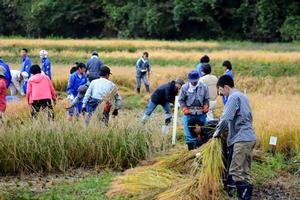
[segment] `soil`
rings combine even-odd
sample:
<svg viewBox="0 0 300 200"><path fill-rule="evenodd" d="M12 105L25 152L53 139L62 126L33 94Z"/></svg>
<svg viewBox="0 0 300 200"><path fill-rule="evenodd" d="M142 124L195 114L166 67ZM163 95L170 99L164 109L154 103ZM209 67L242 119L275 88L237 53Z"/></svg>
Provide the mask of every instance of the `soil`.
<svg viewBox="0 0 300 200"><path fill-rule="evenodd" d="M275 179L269 183L259 188L255 186L253 193L253 200L300 200L300 174L296 175L292 175L286 172L284 172L281 174Z"/></svg>

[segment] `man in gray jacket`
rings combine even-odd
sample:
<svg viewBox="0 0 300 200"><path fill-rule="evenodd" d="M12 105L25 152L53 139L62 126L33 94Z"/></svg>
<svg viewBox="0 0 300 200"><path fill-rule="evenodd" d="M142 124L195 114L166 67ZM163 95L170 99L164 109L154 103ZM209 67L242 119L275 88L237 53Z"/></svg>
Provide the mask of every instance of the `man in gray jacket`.
<svg viewBox="0 0 300 200"><path fill-rule="evenodd" d="M197 120L203 124L207 123L206 122L206 114L209 110L209 98L208 89L206 85L199 81L199 74L196 70L192 70L188 75L188 82L182 86L181 91L179 97L179 103L181 107L184 114L182 119L184 128L184 132L187 145L189 150L195 149L200 146L196 138L192 136L191 132L189 130L188 124L190 120Z"/></svg>
<svg viewBox="0 0 300 200"><path fill-rule="evenodd" d="M99 57L97 51L93 51L92 53L92 57L88 60L87 65L87 73L89 81L91 82L92 80L100 78L100 70L103 65L103 63Z"/></svg>
<svg viewBox="0 0 300 200"><path fill-rule="evenodd" d="M250 200L252 195L253 186L250 182L250 175L253 149L256 142L256 136L252 124L253 118L248 98L242 93L234 88L234 80L228 75L224 75L219 78L217 85L219 92L228 98L227 102L213 137L219 137L225 129L228 129L229 134L227 140L228 151L227 160L227 184L226 188L229 195L233 197L236 189L238 194L238 198L242 200Z"/></svg>
<svg viewBox="0 0 300 200"><path fill-rule="evenodd" d="M143 80L145 87L147 92L150 93L150 88L149 83L147 77L147 72L148 74L148 78L150 78L151 70L151 66L149 60L149 54L148 52L144 52L142 57L141 58L137 60L136 65L136 90L138 94L140 93L141 85L141 80Z"/></svg>

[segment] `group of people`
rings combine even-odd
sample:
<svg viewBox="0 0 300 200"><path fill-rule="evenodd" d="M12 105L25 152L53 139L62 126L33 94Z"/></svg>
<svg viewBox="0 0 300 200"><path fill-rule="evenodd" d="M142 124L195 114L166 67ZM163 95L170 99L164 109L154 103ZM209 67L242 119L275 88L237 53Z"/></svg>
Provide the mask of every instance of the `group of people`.
<svg viewBox="0 0 300 200"><path fill-rule="evenodd" d="M239 199L251 199L252 187L250 183L250 173L253 149L257 140L252 125L252 114L248 98L234 87L232 68L230 61L223 61L224 73L219 79L211 74L212 70L209 57L205 55L201 59L195 70L191 70L187 76L187 83L181 77L160 86L153 92L141 120L142 124L146 123L157 106L161 104L165 113L165 125L169 125L172 117L170 104L175 103L175 97L179 94L179 104L183 114L182 119L186 143L189 150L197 148L206 142L212 137L217 139L226 129L228 130L226 155L227 161L227 174L226 189L231 197L236 189ZM91 57L86 64L77 62L71 69L67 88L68 99L70 103L68 109L68 120L72 120L74 116L78 117L82 112L88 125L93 114L100 105L104 105L102 121L108 124L110 111L112 106L109 99L114 99L114 108L112 115L116 117L121 106L121 97L115 84L109 80L111 75L111 69L103 63L97 52L93 51ZM42 68L36 64L32 65L26 49L21 49L22 62L21 71L10 70L8 65L0 58L0 113L4 113L6 105L5 98L7 88L11 88L12 96L18 91L22 96L26 94L27 100L32 108L32 116L36 117L41 108L47 110L49 121L54 119L53 105L55 105L57 97L52 83L51 64L46 50L40 50L41 64ZM148 52L144 52L142 56L136 63L136 92L141 93L141 80L143 80L147 92L150 92L150 86L148 81L151 71ZM215 120L215 114L217 93L221 94L224 105L224 111L219 120Z"/></svg>
<svg viewBox="0 0 300 200"><path fill-rule="evenodd" d="M197 148L212 138L218 138L227 130L228 134L225 149L223 152L226 159L225 165L227 166L224 186L230 197L233 197L237 191L238 199L247 200L251 199L253 187L251 183L250 176L252 158L252 154L256 141L256 136L252 125L253 117L248 98L234 87L234 82L231 63L227 60L223 62L224 74L219 79L215 76L210 74L212 70L209 61L209 57L205 55L201 59L195 70L190 71L188 75L188 81L186 84L183 79L179 78L166 84L163 84L154 91L150 99L145 112L142 118L142 123L146 122L157 105L161 105L165 112L165 124L168 125L171 121L170 103L174 103L175 96L179 94L179 104L183 113L182 120L186 142L189 150ZM224 106L224 110L219 120L215 120L214 112L216 107L216 103L217 93L221 94Z"/></svg>

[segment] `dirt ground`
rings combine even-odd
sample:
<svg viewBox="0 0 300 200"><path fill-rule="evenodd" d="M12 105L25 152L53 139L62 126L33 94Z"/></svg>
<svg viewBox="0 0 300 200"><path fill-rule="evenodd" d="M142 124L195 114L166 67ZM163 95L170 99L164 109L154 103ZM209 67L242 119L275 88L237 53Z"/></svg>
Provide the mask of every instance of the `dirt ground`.
<svg viewBox="0 0 300 200"><path fill-rule="evenodd" d="M300 200L300 174L296 175L292 175L288 173L281 173L279 177L267 184L259 188L257 187L254 188L253 196L253 200Z"/></svg>
<svg viewBox="0 0 300 200"><path fill-rule="evenodd" d="M45 192L49 190L54 186L58 184L65 183L72 183L72 182L84 179L88 177L97 175L101 176L103 174L101 170L89 169L91 170L83 169L78 169L74 170L71 170L64 174L51 174L44 176L41 174L36 174L16 176L12 176L0 177L0 190L14 188L18 190L22 190L24 188L30 188L30 191L35 194ZM255 187L253 193L253 200L300 200L300 174L296 175L292 175L286 172L284 172L275 179L269 183L261 186L261 188Z"/></svg>

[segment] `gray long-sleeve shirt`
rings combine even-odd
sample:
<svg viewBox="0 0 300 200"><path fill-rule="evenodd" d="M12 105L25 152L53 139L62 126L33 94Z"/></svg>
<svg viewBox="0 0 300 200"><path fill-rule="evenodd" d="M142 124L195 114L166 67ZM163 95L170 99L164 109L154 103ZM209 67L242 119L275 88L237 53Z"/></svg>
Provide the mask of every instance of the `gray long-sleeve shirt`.
<svg viewBox="0 0 300 200"><path fill-rule="evenodd" d="M92 98L100 100L104 100L106 96L107 95L116 87L114 83L104 78L98 78L100 79L93 80L90 84L83 99L83 107L87 107L86 106L90 98ZM115 99L115 107L116 109L120 109L121 103L121 97L117 92L114 97Z"/></svg>
<svg viewBox="0 0 300 200"><path fill-rule="evenodd" d="M191 89L189 83L184 84L181 89L179 97L179 103L181 107L181 108L186 107L189 109L191 114L202 114L202 109L204 105L209 105L209 96L208 89L207 85L206 85L201 82L197 83L199 84L195 89Z"/></svg>
<svg viewBox="0 0 300 200"><path fill-rule="evenodd" d="M232 89L229 96L228 100L224 108L224 110L216 129L215 134L220 135L227 127L229 132L227 140L227 145L230 146L237 142L256 141L256 136L252 124L253 119L251 110L248 99L245 95L236 89Z"/></svg>

